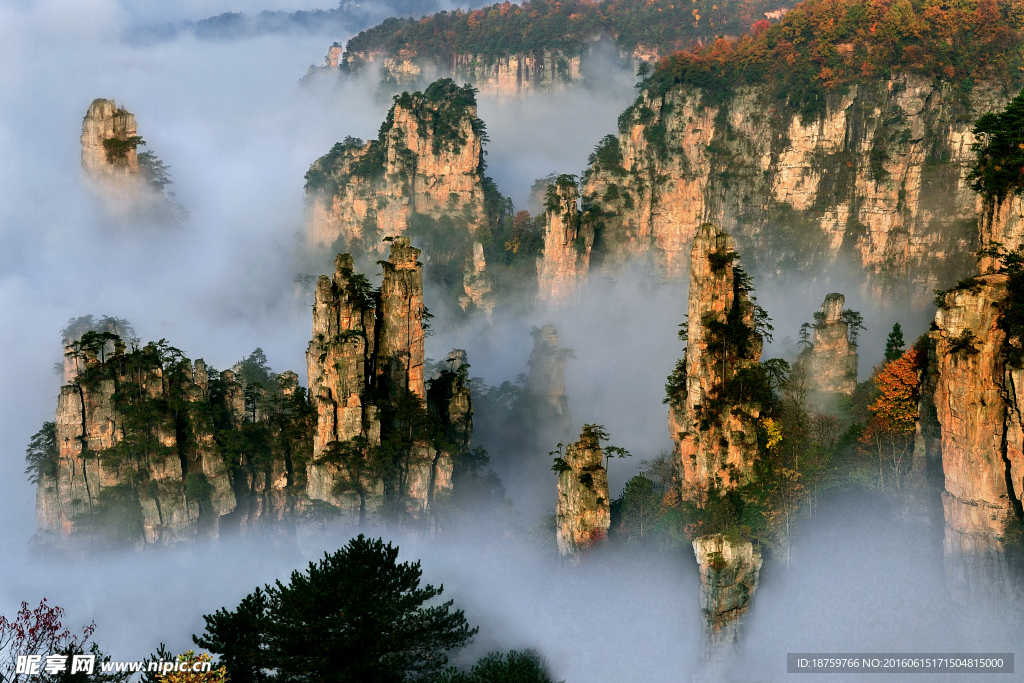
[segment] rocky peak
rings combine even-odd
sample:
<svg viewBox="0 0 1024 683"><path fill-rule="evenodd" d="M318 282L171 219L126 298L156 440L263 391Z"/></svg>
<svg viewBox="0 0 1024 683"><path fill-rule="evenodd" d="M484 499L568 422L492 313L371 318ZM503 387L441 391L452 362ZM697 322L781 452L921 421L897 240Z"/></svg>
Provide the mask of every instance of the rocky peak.
<svg viewBox="0 0 1024 683"><path fill-rule="evenodd" d="M845 296L839 293L830 293L826 297L820 309L815 315L813 342L801 352L797 359L797 364L803 371L809 390L823 394L852 394L856 388L859 356L856 351L857 346L849 341L849 325L844 318Z"/></svg>
<svg viewBox="0 0 1024 683"><path fill-rule="evenodd" d="M483 245L479 242L473 242L472 259L466 266L463 279L464 294L460 295L459 300L461 308L466 312L472 305L485 313L489 318L493 312L495 304L494 287L494 278L486 269L487 265Z"/></svg>
<svg viewBox="0 0 1024 683"><path fill-rule="evenodd" d="M749 542L731 541L719 533L696 538L692 544L698 564L701 582L700 603L704 624L701 653L701 657L707 669L714 669L714 665L728 662L737 656L744 623L759 582L759 573L762 566L762 558ZM710 680L714 680L714 676L705 676ZM702 680L698 675L693 680Z"/></svg>
<svg viewBox="0 0 1024 683"><path fill-rule="evenodd" d="M413 219L432 225L442 219L453 221L453 228L471 234L487 221L484 203L482 147L484 128L477 115L475 95L470 86L459 88L451 79L434 82L425 91L397 95L377 138L365 144L352 137L336 144L329 153L315 161L306 175L306 219L308 240L315 245L329 245L341 238L352 252L382 253L382 237L406 234Z"/></svg>
<svg viewBox="0 0 1024 683"><path fill-rule="evenodd" d="M578 441L565 447L564 458L555 461L558 469L558 497L556 509L556 534L560 557L571 564L578 563L583 554L605 539L610 525L610 503L607 472L603 464L604 454L592 425L586 425Z"/></svg>
<svg viewBox="0 0 1024 683"><path fill-rule="evenodd" d="M96 99L91 104L84 119L81 138L82 152L82 170L90 180L114 182L137 177L139 173L138 156L136 150L138 139L136 121L134 115L116 104L114 100Z"/></svg>
<svg viewBox="0 0 1024 683"><path fill-rule="evenodd" d="M564 369L572 353L571 349L560 348L556 329L554 325L549 324L541 328L533 328L534 347L528 361L529 370L527 384L528 391L535 401L537 409L543 412L546 419L562 426L564 430L571 429L572 420L568 407L568 400L566 395Z"/></svg>
<svg viewBox="0 0 1024 683"><path fill-rule="evenodd" d="M578 184L573 176L562 175L548 188L545 205L544 257L538 261L538 296L540 300L557 304L570 302L576 299L583 285L589 269L591 249L594 241L593 229L582 222L578 204L580 197Z"/></svg>
<svg viewBox="0 0 1024 683"><path fill-rule="evenodd" d="M741 394L731 393L729 384L737 375L759 362L763 343L756 324L757 309L748 297L749 279L735 262L738 257L732 237L710 224L704 224L696 231L691 252L688 310L687 344L683 358L670 380L669 430L675 444L675 459L682 475L683 496L688 498L696 491L706 491L719 479L727 489L749 480L757 453L757 421L761 406L746 401Z"/></svg>
<svg viewBox="0 0 1024 683"><path fill-rule="evenodd" d="M407 237L397 237L392 241L389 260L381 263L384 274L381 290L380 332L378 372L386 375L390 395L397 396L398 392L408 390L424 400L425 394L423 370L425 338L423 324L425 309L423 298L422 265L418 260L420 250L412 247Z"/></svg>

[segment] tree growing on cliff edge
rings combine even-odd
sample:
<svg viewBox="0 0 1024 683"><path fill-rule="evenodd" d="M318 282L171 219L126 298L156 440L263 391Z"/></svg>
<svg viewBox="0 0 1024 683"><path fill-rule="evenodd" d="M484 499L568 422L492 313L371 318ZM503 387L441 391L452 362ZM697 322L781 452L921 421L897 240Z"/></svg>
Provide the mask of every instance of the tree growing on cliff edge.
<svg viewBox="0 0 1024 683"><path fill-rule="evenodd" d="M204 617L207 631L201 636L192 636L196 644L220 655L232 683L319 681L354 683L389 683L427 678L445 669L449 651L466 646L479 629L469 627L462 610L451 610L453 600L429 607L423 605L443 593L443 586L419 586L422 573L419 562L397 563L398 548L379 539L373 541L360 534L343 548L317 563L311 562L305 574L295 570L286 586L279 581L249 594L233 612L222 609Z"/></svg>

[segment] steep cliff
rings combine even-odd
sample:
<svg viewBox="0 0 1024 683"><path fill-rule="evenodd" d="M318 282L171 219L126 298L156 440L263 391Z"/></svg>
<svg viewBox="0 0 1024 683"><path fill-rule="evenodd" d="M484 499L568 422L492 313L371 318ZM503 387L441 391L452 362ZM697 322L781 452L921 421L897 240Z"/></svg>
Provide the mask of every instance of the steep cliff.
<svg viewBox="0 0 1024 683"><path fill-rule="evenodd" d="M735 5L708 0L695 0L688 4L631 0L604 0L600 2L528 0L519 4L503 3L470 10L443 11L417 19L389 19L349 39L341 63L343 71L358 72L379 64L382 82L407 87L424 78L449 77L476 85L483 93L509 95L535 91L555 91L587 78L583 65L591 59L592 47L603 42L634 70L640 61L654 62L675 50L721 35L739 35L780 6L778 2L761 0ZM607 70L607 59L595 61ZM595 80L606 75L595 70Z"/></svg>
<svg viewBox="0 0 1024 683"><path fill-rule="evenodd" d="M452 240L470 241L470 236L486 222L482 145L484 126L476 115L476 102L472 87L458 87L451 79L432 83L424 92L406 93L396 97L376 140L363 144L361 140L347 138L314 163L306 175L306 220L308 241L315 245L339 244L355 253L383 253L382 237L406 234L414 223L421 232L443 231Z"/></svg>
<svg viewBox="0 0 1024 683"><path fill-rule="evenodd" d="M138 147L147 144L138 133L135 117L123 107L118 107L113 100L96 99L91 104L83 121L81 162L83 181L102 201L109 214L120 219L143 219L165 223L180 223L187 219L187 212L162 191L171 182L167 166L152 152L138 153Z"/></svg>
<svg viewBox="0 0 1024 683"><path fill-rule="evenodd" d="M168 545L273 526L303 509L292 488L302 483L294 474L303 461L301 449L311 423L303 409L304 399L294 372L274 376L274 386L266 387L237 378L232 370L213 377L202 359L192 362L163 342L128 351L118 337L90 333L71 344L69 350L77 362L73 381L61 388L53 430L54 450L30 463L38 478L37 513L40 541L58 546L107 543ZM113 337L115 351L107 356L104 346Z"/></svg>
<svg viewBox="0 0 1024 683"><path fill-rule="evenodd" d="M934 321L938 379L933 399L941 429L941 450L945 483L943 497L947 581L955 598L966 603L981 596L999 599L1013 594L1010 569L1003 542L1006 527L1019 512L1024 476L1024 458L1019 389L1024 373L1006 363L1006 334L1000 323L1000 311L1006 305L1008 274L978 276L969 287L947 293Z"/></svg>
<svg viewBox="0 0 1024 683"><path fill-rule="evenodd" d="M750 280L735 261L738 257L732 238L714 225L704 223L695 234L691 251L688 320L685 330L686 346L683 357L669 382L669 432L675 444L674 461L680 475L684 499L711 489L719 479L723 488L731 488L750 481L754 459L757 455L757 421L761 409L756 397L747 393L756 383L744 380L760 359L763 342L760 329L765 313L749 300Z"/></svg>
<svg viewBox="0 0 1024 683"><path fill-rule="evenodd" d="M619 136L604 139L584 179L583 196L607 213L597 237L603 272L612 275L635 258L650 261L663 278L680 278L686 271L685 255L697 225L714 221L732 233L745 253L752 254L751 271L770 279L817 276L823 268L841 261L861 270L873 289L893 296L908 294L923 302L931 290L969 272L971 265L964 255L976 248L975 197L965 179L973 160L970 111L988 111L1003 100L995 84L979 84L968 94L938 79L906 75L850 87L849 93L830 95L821 117L802 118L800 112L776 106L771 85L745 86L718 95L686 84L661 93L647 92L622 116Z"/></svg>
<svg viewBox="0 0 1024 683"><path fill-rule="evenodd" d="M849 323L843 318L845 297L837 292L827 295L819 311L815 315L813 338L811 345L804 349L797 358L797 365L802 369L809 391L825 394L852 394L857 385L858 357L855 346L849 339Z"/></svg>
<svg viewBox="0 0 1024 683"><path fill-rule="evenodd" d="M579 189L574 177L563 175L548 187L545 208L544 257L537 262L538 274L538 296L540 300L558 304L574 302L585 282L590 263L590 255L594 240L592 227L588 221L584 221L579 210Z"/></svg>
<svg viewBox="0 0 1024 683"><path fill-rule="evenodd" d="M610 523L610 503L607 472L603 464L604 454L592 425L585 425L578 442L565 446L564 457L556 461L558 476L558 497L556 509L556 536L560 557L571 564L578 563L584 554L606 538Z"/></svg>
<svg viewBox="0 0 1024 683"><path fill-rule="evenodd" d="M679 278L685 274L687 249L697 226L710 221L728 230L748 257L751 272L765 279L813 278L837 262L862 274L871 292L923 307L934 287L947 286L973 269L969 254L977 247L976 198L966 177L974 161L972 126L978 116L1001 106L1021 84L1019 48L1024 42L1022 23L1006 6L965 8L955 21L944 21L945 10L931 2L913 6L807 0L766 30L671 55L645 80L638 100L620 116L618 134L604 138L593 155L581 189L585 200L605 215L597 231L592 266L613 277L627 261L651 262L664 278Z"/></svg>
<svg viewBox="0 0 1024 683"><path fill-rule="evenodd" d="M141 138L138 134L135 116L122 107L118 107L113 100L96 99L91 104L84 119L81 137L81 163L84 178L95 185L102 193L125 202L137 201L143 188L139 180L140 173L137 148Z"/></svg>
<svg viewBox="0 0 1024 683"><path fill-rule="evenodd" d="M436 505L451 492L453 460L467 451L472 431L472 405L465 376L465 353L453 355L452 367L427 384L424 380L424 314L421 251L411 247L407 237L395 237L391 243L389 260L382 263L384 278L380 290L373 291L364 275L355 273L351 254L338 255L334 279L319 278L313 316L315 334L306 352L311 392L317 408L317 426L309 475L308 497L334 506L344 525L381 524L388 513L400 524L429 528L435 521Z"/></svg>
<svg viewBox="0 0 1024 683"><path fill-rule="evenodd" d="M692 544L699 568L701 582L700 603L704 625L701 652L701 659L708 663L723 663L737 656L744 623L759 582L759 574L762 564L761 556L752 546L750 542L732 542L720 534L712 534L695 539ZM693 680L702 680L698 675Z"/></svg>

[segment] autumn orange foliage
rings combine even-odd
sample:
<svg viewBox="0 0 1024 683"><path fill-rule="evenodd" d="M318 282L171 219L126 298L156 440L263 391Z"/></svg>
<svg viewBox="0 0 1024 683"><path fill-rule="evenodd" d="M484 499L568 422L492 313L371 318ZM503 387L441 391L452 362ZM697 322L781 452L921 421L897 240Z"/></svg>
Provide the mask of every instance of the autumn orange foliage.
<svg viewBox="0 0 1024 683"><path fill-rule="evenodd" d="M914 430L918 415L917 396L919 381L918 372L920 365L920 352L911 348L898 359L883 366L873 379L880 396L867 408L882 420L889 429L897 432L908 433Z"/></svg>

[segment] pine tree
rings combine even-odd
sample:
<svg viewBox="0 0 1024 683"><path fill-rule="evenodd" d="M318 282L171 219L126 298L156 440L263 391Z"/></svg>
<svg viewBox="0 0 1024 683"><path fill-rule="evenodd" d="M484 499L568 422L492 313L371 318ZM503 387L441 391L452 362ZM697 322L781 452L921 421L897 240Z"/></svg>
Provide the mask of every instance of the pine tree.
<svg viewBox="0 0 1024 683"><path fill-rule="evenodd" d="M442 594L444 587L420 586L420 563L397 563L398 548L379 540L369 540L361 534L342 549L309 566L305 573L294 571L287 586L279 581L247 596L234 612L221 609L212 615L205 615L206 631L201 637L192 636L196 644L220 655L232 683L283 682L393 683L426 677L443 670L448 662L447 652L467 645L478 630L469 626L461 610L451 610L452 601L427 607L423 604Z"/></svg>
<svg viewBox="0 0 1024 683"><path fill-rule="evenodd" d="M885 362L888 363L899 359L903 356L905 349L905 343L901 326L897 321L888 336L886 343L885 354Z"/></svg>

